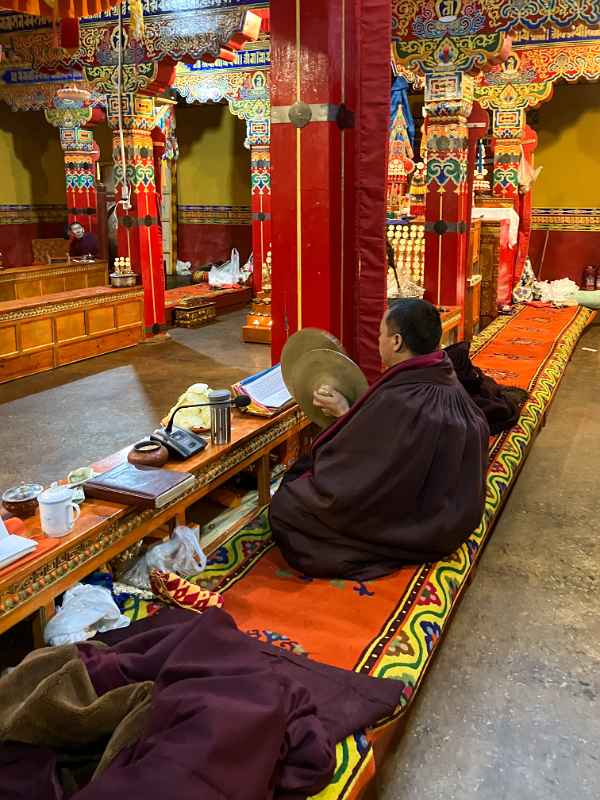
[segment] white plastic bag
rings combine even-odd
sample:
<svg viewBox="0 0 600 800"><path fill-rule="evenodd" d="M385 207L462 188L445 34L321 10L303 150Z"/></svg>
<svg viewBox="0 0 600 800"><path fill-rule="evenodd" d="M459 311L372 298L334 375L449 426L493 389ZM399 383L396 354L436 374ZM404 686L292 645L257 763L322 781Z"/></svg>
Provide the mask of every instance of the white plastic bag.
<svg viewBox="0 0 600 800"><path fill-rule="evenodd" d="M51 618L44 630L44 640L49 645L56 646L83 641L93 637L99 632L105 632L113 629L127 627L131 622L126 616L122 615L109 590L103 587L78 583L65 592L62 604L55 616Z"/></svg>
<svg viewBox="0 0 600 800"><path fill-rule="evenodd" d="M534 296L538 296L541 302L565 306L576 305L577 301L575 295L579 288L575 282L567 278L563 278L550 282L542 281L535 282L534 287Z"/></svg>
<svg viewBox="0 0 600 800"><path fill-rule="evenodd" d="M244 284L248 284L253 274L253 253L251 253L246 264L242 268L240 272L240 282Z"/></svg>
<svg viewBox="0 0 600 800"><path fill-rule="evenodd" d="M210 286L219 287L226 285L232 285L240 282L240 268L239 253L236 248L232 248L230 260L219 266L213 266L209 272L208 281Z"/></svg>
<svg viewBox="0 0 600 800"><path fill-rule="evenodd" d="M184 526L177 526L169 540L155 545L139 558L131 568L121 577L120 582L142 589L151 589L149 574L154 568L164 572L172 572L184 577L195 575L203 571L206 565L207 558L199 544L199 527L191 528Z"/></svg>

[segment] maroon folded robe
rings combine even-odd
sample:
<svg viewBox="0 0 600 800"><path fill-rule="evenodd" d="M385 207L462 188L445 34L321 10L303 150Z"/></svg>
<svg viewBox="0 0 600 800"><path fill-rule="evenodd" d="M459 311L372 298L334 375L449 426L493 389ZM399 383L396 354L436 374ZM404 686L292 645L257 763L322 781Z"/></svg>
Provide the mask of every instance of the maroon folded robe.
<svg viewBox="0 0 600 800"><path fill-rule="evenodd" d="M365 580L387 575L406 563L437 560L453 552L479 524L484 506L489 431L485 418L460 385L447 356L440 352L410 360L388 370L361 400L318 438L313 447L312 471L282 485L271 501L271 524L274 537L288 563L305 575Z"/></svg>

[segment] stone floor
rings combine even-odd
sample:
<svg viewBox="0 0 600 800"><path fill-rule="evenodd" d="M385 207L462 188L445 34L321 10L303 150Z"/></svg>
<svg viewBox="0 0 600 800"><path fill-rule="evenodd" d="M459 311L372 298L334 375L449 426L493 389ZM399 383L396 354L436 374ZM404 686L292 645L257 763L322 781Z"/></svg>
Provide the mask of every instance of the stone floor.
<svg viewBox="0 0 600 800"><path fill-rule="evenodd" d="M600 796L600 601L600 526L597 513L600 428L597 400L600 393L600 327L595 327L580 341L544 431L540 435L482 559L475 580L466 595L412 710L404 737L388 763L381 794L383 800L565 800L597 800ZM241 314L232 314L199 331L173 330L171 338L0 386L0 422L3 431L0 488L24 479L47 482L74 467L111 452L149 432L186 386L198 380L222 387L268 363L267 347L240 343Z"/></svg>
<svg viewBox="0 0 600 800"><path fill-rule="evenodd" d="M567 800L598 800L600 794L600 526L598 501L600 460L600 326L595 326L581 339L554 404L547 425L538 438L486 550L476 574L418 696L403 737L386 770L381 800Z"/></svg>

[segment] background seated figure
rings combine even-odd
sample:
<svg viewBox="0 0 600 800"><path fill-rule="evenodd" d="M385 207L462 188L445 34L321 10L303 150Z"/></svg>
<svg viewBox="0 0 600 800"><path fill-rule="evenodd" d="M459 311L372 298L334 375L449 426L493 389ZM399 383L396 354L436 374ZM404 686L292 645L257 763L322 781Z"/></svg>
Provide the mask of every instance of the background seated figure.
<svg viewBox="0 0 600 800"><path fill-rule="evenodd" d="M72 238L69 247L69 253L71 257L83 257L89 255L97 259L99 253L99 247L98 240L95 234L91 232L86 232L85 228L79 222L74 222L69 227L69 231Z"/></svg>
<svg viewBox="0 0 600 800"><path fill-rule="evenodd" d="M437 560L452 553L479 524L484 506L489 430L485 418L458 381L448 356L440 350L441 322L437 309L423 300L401 299L389 310L381 321L379 347L385 373L351 409L343 396L325 386L315 392L314 403L337 419L314 443L308 471L293 470L271 500L271 525L275 540L290 565L308 576L365 580L387 575L407 563Z"/></svg>

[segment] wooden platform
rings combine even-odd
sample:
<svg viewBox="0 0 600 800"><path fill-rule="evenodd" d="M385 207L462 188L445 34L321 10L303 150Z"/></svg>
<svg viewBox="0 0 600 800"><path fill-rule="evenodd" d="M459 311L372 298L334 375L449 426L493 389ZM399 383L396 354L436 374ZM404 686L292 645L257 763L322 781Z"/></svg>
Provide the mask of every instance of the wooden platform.
<svg viewBox="0 0 600 800"><path fill-rule="evenodd" d="M38 265L12 268L0 269L0 302L45 296L57 293L108 285L108 275L107 262L103 261L81 263L66 262L50 265Z"/></svg>
<svg viewBox="0 0 600 800"><path fill-rule="evenodd" d="M0 301L0 383L43 371L134 345L140 341L143 335L143 288L113 289L106 286L53 294L28 300Z"/></svg>

